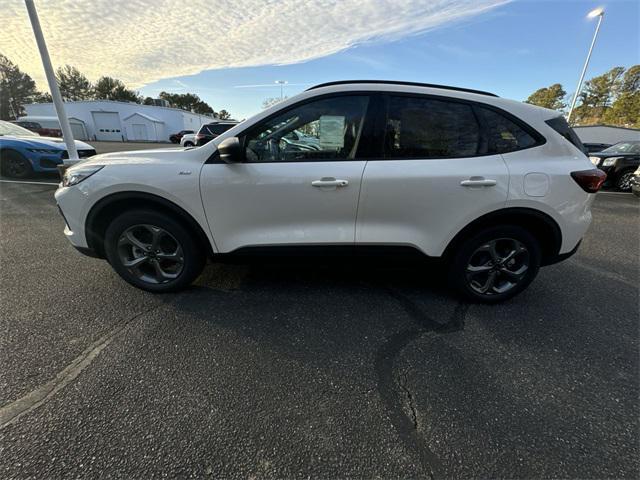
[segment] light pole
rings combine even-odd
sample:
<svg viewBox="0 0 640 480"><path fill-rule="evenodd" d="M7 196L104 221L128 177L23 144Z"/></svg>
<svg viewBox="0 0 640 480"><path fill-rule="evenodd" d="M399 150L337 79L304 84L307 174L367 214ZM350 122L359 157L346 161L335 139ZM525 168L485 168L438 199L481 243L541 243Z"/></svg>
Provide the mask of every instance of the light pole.
<svg viewBox="0 0 640 480"><path fill-rule="evenodd" d="M280 85L281 94L280 99L282 101L284 97L283 96L283 87L289 82L285 80L276 80L275 83Z"/></svg>
<svg viewBox="0 0 640 480"><path fill-rule="evenodd" d="M594 34L583 69L582 70L575 94L574 95L568 115L567 119L567 123L570 123L571 117L579 94L581 89L583 80L588 66L593 49L595 44L602 20L605 12L603 8L597 8L588 13L587 17L591 19L597 17L598 17L598 22Z"/></svg>
<svg viewBox="0 0 640 480"><path fill-rule="evenodd" d="M68 163L79 159L77 151L68 119L52 65L35 6L33 0L25 0L25 3L40 54L52 98L61 128L68 153L68 159L63 162Z"/></svg>

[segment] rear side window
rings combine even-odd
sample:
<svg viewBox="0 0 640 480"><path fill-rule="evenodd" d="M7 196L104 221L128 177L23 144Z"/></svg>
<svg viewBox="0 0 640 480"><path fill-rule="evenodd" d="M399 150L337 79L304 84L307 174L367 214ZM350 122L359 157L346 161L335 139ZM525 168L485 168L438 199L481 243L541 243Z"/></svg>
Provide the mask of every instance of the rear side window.
<svg viewBox="0 0 640 480"><path fill-rule="evenodd" d="M389 100L384 142L384 154L386 158L450 158L476 156L479 152L481 140L480 129L471 106L467 104L426 98L403 96L391 96Z"/></svg>
<svg viewBox="0 0 640 480"><path fill-rule="evenodd" d="M567 122L563 116L559 116L554 118L550 119L545 122L553 129L571 143L584 153L586 154L586 147L582 143L573 129L569 126Z"/></svg>
<svg viewBox="0 0 640 480"><path fill-rule="evenodd" d="M488 143L488 149L489 153L505 153L530 147L536 145L537 140L523 128L516 123L505 116L491 109L480 107L476 107L476 111L484 127Z"/></svg>

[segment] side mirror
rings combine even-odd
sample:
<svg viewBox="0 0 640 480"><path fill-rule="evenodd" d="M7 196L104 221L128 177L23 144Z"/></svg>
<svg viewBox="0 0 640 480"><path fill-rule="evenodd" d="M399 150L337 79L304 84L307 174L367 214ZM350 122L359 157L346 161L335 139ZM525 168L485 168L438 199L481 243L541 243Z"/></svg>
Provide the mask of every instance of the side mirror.
<svg viewBox="0 0 640 480"><path fill-rule="evenodd" d="M236 137L227 138L220 143L217 148L222 161L228 164L235 163L241 163L244 159L244 154L242 146L238 138Z"/></svg>

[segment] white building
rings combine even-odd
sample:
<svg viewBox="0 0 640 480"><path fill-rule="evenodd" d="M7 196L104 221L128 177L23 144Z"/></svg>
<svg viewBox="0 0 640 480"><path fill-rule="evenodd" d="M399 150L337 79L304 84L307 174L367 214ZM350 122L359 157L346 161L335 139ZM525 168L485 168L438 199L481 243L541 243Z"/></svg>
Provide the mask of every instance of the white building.
<svg viewBox="0 0 640 480"><path fill-rule="evenodd" d="M81 140L114 141L139 141L168 142L171 134L184 130L190 130L197 131L201 125L215 121L213 117L193 113L169 107L104 100L86 101L65 102L66 113L71 122L74 133ZM27 115L24 120L38 121L43 122L45 118L55 120L56 114L55 109L52 103L36 103L24 105Z"/></svg>
<svg viewBox="0 0 640 480"><path fill-rule="evenodd" d="M588 126L576 126L572 128L583 143L599 143L612 145L619 142L624 141L640 140L640 129L635 129L622 127L602 125L592 125Z"/></svg>

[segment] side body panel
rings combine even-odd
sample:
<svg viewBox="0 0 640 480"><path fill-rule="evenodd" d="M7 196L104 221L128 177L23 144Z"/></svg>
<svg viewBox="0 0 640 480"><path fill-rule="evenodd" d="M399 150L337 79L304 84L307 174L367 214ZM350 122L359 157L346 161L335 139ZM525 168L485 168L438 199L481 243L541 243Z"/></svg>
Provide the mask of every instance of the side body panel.
<svg viewBox="0 0 640 480"><path fill-rule="evenodd" d="M504 207L507 200L509 183L508 171L500 154L471 158L390 160L369 161L365 169L358 213L356 235L356 244L385 244L414 246L429 256L440 256L454 235L475 218ZM495 186L462 186L460 182L475 178L496 181Z"/></svg>
<svg viewBox="0 0 640 480"><path fill-rule="evenodd" d="M232 164L217 163L204 165L201 174L202 199L211 230L221 252L229 252L242 247L272 245L354 244L356 212L364 161L332 161L334 162L254 163ZM313 187L312 182L327 178L345 180L349 184L343 187Z"/></svg>
<svg viewBox="0 0 640 480"><path fill-rule="evenodd" d="M586 156L580 152L562 137L554 138L555 132L543 132L549 140L545 145L531 149L502 154L510 173L510 182L507 206L529 208L541 211L552 217L559 226L562 234L561 254L571 251L583 237L591 222L591 208L595 195L586 193L571 177L571 172L592 169L592 165Z"/></svg>
<svg viewBox="0 0 640 480"><path fill-rule="evenodd" d="M73 187L59 188L55 194L56 201L62 210L68 225L65 233L73 245L80 247L88 247L85 229L87 216L95 204L111 194L123 192L142 192L158 196L180 207L198 222L207 235L214 252L218 251L208 229L199 189L199 172L204 161L200 152L195 149L190 151L147 151L127 152L121 157L113 155L94 157L83 165L106 165L99 172ZM136 208L135 201L130 206Z"/></svg>

